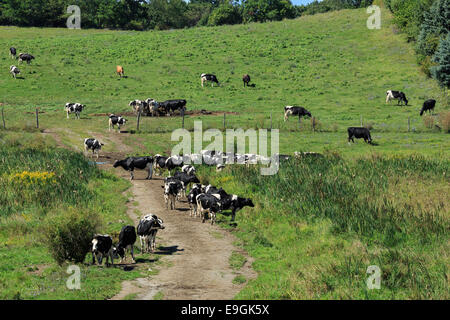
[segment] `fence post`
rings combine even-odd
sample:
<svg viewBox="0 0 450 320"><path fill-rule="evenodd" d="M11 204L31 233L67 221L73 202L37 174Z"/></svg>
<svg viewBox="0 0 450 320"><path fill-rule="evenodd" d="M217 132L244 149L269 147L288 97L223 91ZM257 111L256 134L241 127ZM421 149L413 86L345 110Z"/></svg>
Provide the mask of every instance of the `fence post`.
<svg viewBox="0 0 450 320"><path fill-rule="evenodd" d="M410 132L410 117L408 117L408 132Z"/></svg>
<svg viewBox="0 0 450 320"><path fill-rule="evenodd" d="M39 110L38 112L39 108L37 106L36 109L36 128L39 128L39 115L38 117Z"/></svg>
<svg viewBox="0 0 450 320"><path fill-rule="evenodd" d="M272 111L270 114L270 130L272 130Z"/></svg>
<svg viewBox="0 0 450 320"><path fill-rule="evenodd" d="M363 117L364 116L360 115L360 126L363 127Z"/></svg>
<svg viewBox="0 0 450 320"><path fill-rule="evenodd" d="M184 124L185 110L184 108L181 109L182 123L182 127L184 130Z"/></svg>
<svg viewBox="0 0 450 320"><path fill-rule="evenodd" d="M141 110L139 108L137 118L137 131L139 131L140 121L141 114Z"/></svg>
<svg viewBox="0 0 450 320"><path fill-rule="evenodd" d="M2 114L3 128L6 129L4 115L4 108L2 108Z"/></svg>
<svg viewBox="0 0 450 320"><path fill-rule="evenodd" d="M314 133L315 131L315 117L312 117L312 127Z"/></svg>
<svg viewBox="0 0 450 320"><path fill-rule="evenodd" d="M226 115L224 112L223 117L223 131L225 131L226 125Z"/></svg>

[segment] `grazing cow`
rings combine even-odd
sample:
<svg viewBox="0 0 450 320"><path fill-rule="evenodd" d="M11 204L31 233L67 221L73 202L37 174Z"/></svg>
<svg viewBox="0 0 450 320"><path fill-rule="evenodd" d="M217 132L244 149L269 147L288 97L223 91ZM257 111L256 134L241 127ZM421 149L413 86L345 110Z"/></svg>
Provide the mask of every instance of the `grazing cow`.
<svg viewBox="0 0 450 320"><path fill-rule="evenodd" d="M164 197L167 208L168 209L175 210L175 204L176 198L179 194L183 188L183 182L173 177L169 177L165 179L165 185L161 186L164 190Z"/></svg>
<svg viewBox="0 0 450 320"><path fill-rule="evenodd" d="M121 126L125 125L127 120L124 118L120 116L117 116L113 114L112 113L109 117L109 131L111 131L111 127L114 131L114 126L116 125L118 126L118 130L120 133L120 130Z"/></svg>
<svg viewBox="0 0 450 320"><path fill-rule="evenodd" d="M120 77L120 79L123 75L124 77L124 70L122 66L116 66L116 72Z"/></svg>
<svg viewBox="0 0 450 320"><path fill-rule="evenodd" d="M106 258L106 265L109 266L108 259L110 257L112 265L114 265L113 257L115 252L115 247L113 246L112 239L109 235L104 235L96 234L92 241L92 250L91 248L92 256L92 264L95 264L97 259L98 264L101 265L103 260L104 255Z"/></svg>
<svg viewBox="0 0 450 320"><path fill-rule="evenodd" d="M86 138L84 141L85 151L88 152L88 150L92 150L93 155L95 152L97 155L97 160L99 157L99 152L104 144L97 140L98 139L90 138Z"/></svg>
<svg viewBox="0 0 450 320"><path fill-rule="evenodd" d="M349 143L351 139L352 142L354 142L354 138L361 139L359 138L363 138L365 142L371 144L372 142L371 135L370 137L370 132L367 128L361 127L349 127L348 130L348 141Z"/></svg>
<svg viewBox="0 0 450 320"><path fill-rule="evenodd" d="M31 54L25 53L20 53L19 56L19 63L23 61L26 61L28 65L29 64L30 64L32 59L36 59Z"/></svg>
<svg viewBox="0 0 450 320"><path fill-rule="evenodd" d="M146 179L148 180L152 178L153 170L152 166L154 161L153 157L149 156L145 157L127 157L126 159L120 160L116 160L113 165L114 168L117 168L119 166L128 171L130 171L130 180L134 180L134 169L140 169L142 170L147 169L148 171L148 175Z"/></svg>
<svg viewBox="0 0 450 320"><path fill-rule="evenodd" d="M14 47L10 47L10 54L11 58L16 58L16 49Z"/></svg>
<svg viewBox="0 0 450 320"><path fill-rule="evenodd" d="M71 113L75 113L75 117L78 119L80 119L80 114L83 110L85 107L86 106L79 103L66 103L65 108L65 110L67 114L67 119L69 119L69 114Z"/></svg>
<svg viewBox="0 0 450 320"><path fill-rule="evenodd" d="M136 241L137 236L136 235L136 231L134 226L128 225L129 226L124 226L121 230L119 236L119 242L116 249L117 254L121 257L120 263L122 263L126 258L126 249L129 249L131 254L133 264L134 262L135 264L134 252L133 248Z"/></svg>
<svg viewBox="0 0 450 320"><path fill-rule="evenodd" d="M173 100L167 100L163 102L157 103L159 102L154 101L153 105L157 105L157 109L163 111L169 116L176 111L180 111L181 114L182 110L186 111L186 100L182 99L177 99Z"/></svg>
<svg viewBox="0 0 450 320"><path fill-rule="evenodd" d="M304 116L312 117L310 116L312 116L310 112L304 108L303 107L295 106L286 106L284 109L285 112L284 117L284 121L286 121L288 120L288 116L292 115L297 116L300 118Z"/></svg>
<svg viewBox="0 0 450 320"><path fill-rule="evenodd" d="M429 111L430 111L431 114L433 110L434 110L436 102L436 100L432 99L428 99L430 100L426 100L423 104L423 106L420 112L420 116L422 116L424 112Z"/></svg>
<svg viewBox="0 0 450 320"><path fill-rule="evenodd" d="M196 171L194 166L190 165L183 165L181 169L183 173L184 172L187 173L189 175L195 174Z"/></svg>
<svg viewBox="0 0 450 320"><path fill-rule="evenodd" d="M390 90L389 89L386 93L386 104L392 100L396 99L397 101L398 99L398 105L402 103L405 103L405 105L408 105L408 101L405 94L402 92Z"/></svg>
<svg viewBox="0 0 450 320"><path fill-rule="evenodd" d="M201 84L203 88L204 84L204 83L211 82L211 85L212 87L214 82L217 83L218 86L220 86L220 84L217 79L216 75L212 74L207 74L203 73L202 75L201 73Z"/></svg>
<svg viewBox="0 0 450 320"><path fill-rule="evenodd" d="M204 191L205 187L202 185L198 183L194 184L187 196L187 200L189 204L190 208L190 216L194 215L195 217L197 214L197 205L196 198L198 194L204 193Z"/></svg>
<svg viewBox="0 0 450 320"><path fill-rule="evenodd" d="M243 77L244 88L246 85L249 86L250 78L251 77L247 74L246 73Z"/></svg>
<svg viewBox="0 0 450 320"><path fill-rule="evenodd" d="M232 211L232 217L231 221L235 220L236 211L237 212L246 206L253 207L255 206L250 198L246 198L240 197L236 195L229 195L227 196L222 198L221 201L221 210L226 210L231 209Z"/></svg>
<svg viewBox="0 0 450 320"><path fill-rule="evenodd" d="M208 213L211 218L211 224L214 224L216 220L216 216L217 212L221 211L221 203L219 198L215 195L203 193L200 193L202 194L197 195L196 199L197 205L197 212L202 218L202 222L204 223L208 216Z"/></svg>
<svg viewBox="0 0 450 320"><path fill-rule="evenodd" d="M12 65L11 67L10 65L10 72L15 79L16 77L16 75L21 73L20 72L20 71L16 66Z"/></svg>
<svg viewBox="0 0 450 320"><path fill-rule="evenodd" d="M161 229L165 229L162 219L158 218L155 214L149 214L140 219L139 223L137 227L137 234L140 239L141 249L141 253L146 252L153 252L156 248L156 237L157 231Z"/></svg>

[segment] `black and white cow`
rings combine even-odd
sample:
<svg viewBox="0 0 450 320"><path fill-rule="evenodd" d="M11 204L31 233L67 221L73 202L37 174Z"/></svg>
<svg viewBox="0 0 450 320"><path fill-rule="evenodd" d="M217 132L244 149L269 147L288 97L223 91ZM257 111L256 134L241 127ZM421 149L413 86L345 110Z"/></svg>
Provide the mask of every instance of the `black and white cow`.
<svg viewBox="0 0 450 320"><path fill-rule="evenodd" d="M188 174L185 172L180 172L178 171L174 173L174 177L182 182L183 182L182 193L183 196L186 197L186 189L190 183L200 183L200 180L194 175L196 174Z"/></svg>
<svg viewBox="0 0 450 320"><path fill-rule="evenodd" d="M249 75L247 74L246 73L243 77L244 88L247 84L248 87L249 85L250 80L251 80Z"/></svg>
<svg viewBox="0 0 450 320"><path fill-rule="evenodd" d="M420 112L420 116L422 116L424 112L429 111L430 111L431 114L433 110L434 110L436 102L436 100L432 99L427 99L423 104L423 106Z"/></svg>
<svg viewBox="0 0 450 320"><path fill-rule="evenodd" d="M69 114L74 113L76 118L80 119L80 114L83 110L85 107L85 105L78 103L66 103L65 108L65 110L67 114L67 119L69 119Z"/></svg>
<svg viewBox="0 0 450 320"><path fill-rule="evenodd" d="M158 218L155 214L149 214L140 219L139 223L137 227L137 234L140 239L141 249L141 253L146 252L153 252L156 248L156 237L157 231L161 229L165 229L165 227L162 219Z"/></svg>
<svg viewBox="0 0 450 320"><path fill-rule="evenodd" d="M85 150L87 153L89 150L93 150L92 151L93 156L96 152L97 156L97 160L99 156L99 152L104 144L97 140L98 139L91 138L87 138L84 140L84 144Z"/></svg>
<svg viewBox="0 0 450 320"><path fill-rule="evenodd" d="M370 132L367 128L361 127L349 127L348 130L348 141L349 143L351 139L352 142L354 142L354 138L361 139L359 138L363 138L365 142L371 144L372 142Z"/></svg>
<svg viewBox="0 0 450 320"><path fill-rule="evenodd" d="M197 195L198 195L205 192L205 186L202 185L198 183L197 183L193 185L190 191L187 196L187 200L189 204L190 208L190 216L196 216L197 214L197 204L196 199Z"/></svg>
<svg viewBox="0 0 450 320"><path fill-rule="evenodd" d="M208 81L211 82L211 86L213 86L213 83L217 83L218 86L220 86L220 84L217 79L216 75L212 74L207 74L203 73L202 75L201 73L201 84L203 88L205 82L207 84Z"/></svg>
<svg viewBox="0 0 450 320"><path fill-rule="evenodd" d="M139 111L143 112L145 104L146 104L145 101L143 101L136 99L137 100L130 101L129 106L131 106L133 111L137 114Z"/></svg>
<svg viewBox="0 0 450 320"><path fill-rule="evenodd" d="M159 154L156 154L154 157L154 164L155 174L158 175L162 175L163 168L164 170L165 168L166 162L168 158Z"/></svg>
<svg viewBox="0 0 450 320"><path fill-rule="evenodd" d="M189 175L195 174L196 171L194 166L190 165L183 165L181 168L182 172L184 172L188 174Z"/></svg>
<svg viewBox="0 0 450 320"><path fill-rule="evenodd" d="M127 120L124 118L120 116L117 116L113 114L112 113L109 117L109 131L111 131L111 127L114 131L114 126L116 125L118 126L118 130L120 133L120 130L121 126L125 125Z"/></svg>
<svg viewBox="0 0 450 320"><path fill-rule="evenodd" d="M30 54L26 53L20 53L19 56L19 63L23 61L26 61L28 65L29 63L30 65L31 60L36 58Z"/></svg>
<svg viewBox="0 0 450 320"><path fill-rule="evenodd" d="M284 109L285 112L284 117L284 121L288 121L288 116L294 115L292 116L297 116L300 118L304 116L312 117L310 116L312 116L310 112L303 107L297 106L286 106Z"/></svg>
<svg viewBox="0 0 450 320"><path fill-rule="evenodd" d="M166 205L167 209L174 210L175 210L176 204L176 200L179 195L183 189L184 187L183 182L173 177L166 177L164 186L160 186L164 189L164 198Z"/></svg>
<svg viewBox="0 0 450 320"><path fill-rule="evenodd" d="M113 257L115 253L115 248L113 244L111 236L107 235L102 235L98 234L93 237L92 243L92 250L91 248L92 256L92 264L96 264L96 259L98 263L101 266L104 257L106 257L106 265L109 265L108 258L112 259L111 260L111 264L114 265Z"/></svg>
<svg viewBox="0 0 450 320"><path fill-rule="evenodd" d="M217 212L221 211L221 204L220 199L215 195L203 193L197 195L196 199L197 205L197 212L202 218L202 222L204 223L209 215L211 218L211 224L215 224Z"/></svg>
<svg viewBox="0 0 450 320"><path fill-rule="evenodd" d="M146 179L148 180L152 178L153 170L152 166L154 161L153 157L149 156L145 157L127 157L126 159L120 160L116 160L113 165L114 168L117 168L119 166L128 171L130 171L130 180L134 180L134 169L140 169L142 170L147 169L148 171L148 175Z"/></svg>
<svg viewBox="0 0 450 320"><path fill-rule="evenodd" d="M16 49L14 47L10 47L10 54L11 58L16 58Z"/></svg>
<svg viewBox="0 0 450 320"><path fill-rule="evenodd" d="M232 209L232 221L234 221L236 212L237 212L246 206L254 207L253 201L249 198L244 198L237 195L228 194L226 191L221 188L217 188L211 185L205 186L205 193L215 196L220 202L221 206L220 211Z"/></svg>
<svg viewBox="0 0 450 320"><path fill-rule="evenodd" d="M183 99L175 99L173 100L168 100L158 103L156 102L158 106L158 111L159 109L164 110L164 111L168 116L172 115L175 111L180 111L181 114L182 110L186 111L186 105L187 101Z"/></svg>
<svg viewBox="0 0 450 320"><path fill-rule="evenodd" d="M15 79L16 77L16 75L21 73L20 72L20 71L16 66L12 65L11 67L10 65L10 72Z"/></svg>
<svg viewBox="0 0 450 320"><path fill-rule="evenodd" d="M221 210L227 210L231 209L232 213L232 217L231 221L235 221L235 216L237 212L245 207L245 206L254 207L254 205L251 199L250 198L246 198L240 197L236 195L229 195L227 196L222 198L221 201Z"/></svg>
<svg viewBox="0 0 450 320"><path fill-rule="evenodd" d="M129 249L131 254L133 264L134 262L135 264L134 252L134 248L133 248L136 241L137 236L136 235L136 231L134 226L128 225L129 226L124 226L121 230L119 236L119 241L117 246L116 249L117 254L121 257L120 263L122 263L126 258L126 250Z"/></svg>
<svg viewBox="0 0 450 320"><path fill-rule="evenodd" d="M398 105L402 103L405 103L405 105L408 105L408 101L405 94L402 92L398 91L388 90L386 93L386 104L392 100L398 100Z"/></svg>

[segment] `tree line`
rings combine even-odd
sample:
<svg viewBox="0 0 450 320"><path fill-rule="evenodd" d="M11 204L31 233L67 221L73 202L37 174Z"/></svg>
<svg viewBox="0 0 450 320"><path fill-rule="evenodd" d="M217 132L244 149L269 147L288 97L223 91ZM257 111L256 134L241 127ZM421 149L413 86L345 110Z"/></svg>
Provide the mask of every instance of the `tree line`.
<svg viewBox="0 0 450 320"><path fill-rule="evenodd" d="M341 9L366 7L371 4L373 0L331 0L315 1L308 5L294 6L290 0L192 0L188 2L180 0L47 0L0 0L0 25L12 25L30 27L66 27L66 22L71 13L67 13L67 8L70 4L79 6L81 13L81 28L101 28L131 30L148 30L153 29L160 30L202 26L212 26L253 22L278 21L284 19L292 19L297 17Z"/></svg>
<svg viewBox="0 0 450 320"><path fill-rule="evenodd" d="M415 42L415 48L417 55L417 59L423 70L427 75L436 79L441 86L448 88L450 87L450 0L384 0L386 6L390 9L394 16L394 21L399 28L406 34L408 41Z"/></svg>

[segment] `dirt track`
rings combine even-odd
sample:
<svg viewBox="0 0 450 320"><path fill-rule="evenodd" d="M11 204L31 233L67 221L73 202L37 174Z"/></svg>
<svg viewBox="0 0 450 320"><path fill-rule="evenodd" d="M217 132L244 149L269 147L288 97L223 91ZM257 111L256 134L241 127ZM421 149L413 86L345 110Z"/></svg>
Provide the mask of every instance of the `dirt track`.
<svg viewBox="0 0 450 320"><path fill-rule="evenodd" d="M207 222L203 224L199 218L190 217L188 204L183 200L176 203L176 210L170 211L166 209L162 191L163 179L154 175L153 180L143 180L146 176L146 172L136 171L131 190L133 195L128 208L128 214L137 226L138 218L135 212L136 208L142 214L153 213L164 220L165 229L158 232L157 239L157 251L153 254L163 256L163 266L158 266L159 273L154 276L123 282L121 292L111 299L120 300L134 293L134 299L152 299L158 293L164 299L172 300L177 299L197 300L216 299L232 299L246 284L233 284L232 280L238 275L243 275L247 280L257 277L251 266L252 259L243 250L236 247L232 244L236 239L231 233ZM112 140L122 153L100 154L99 162L107 162L98 166L106 170L111 169L114 160L121 157L131 147L123 145L121 137L126 134L109 133L92 135L97 137ZM236 271L230 267L229 258L233 252L238 252L246 257L247 261L242 268ZM129 180L129 173L120 168L113 170L116 174ZM140 253L136 257L139 263L145 263L140 261ZM141 256L148 259L148 253ZM55 133L47 132L54 136Z"/></svg>

